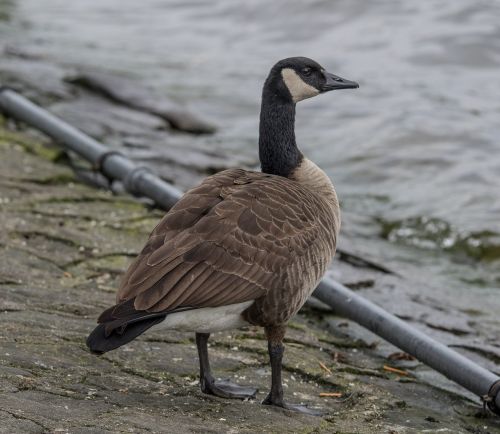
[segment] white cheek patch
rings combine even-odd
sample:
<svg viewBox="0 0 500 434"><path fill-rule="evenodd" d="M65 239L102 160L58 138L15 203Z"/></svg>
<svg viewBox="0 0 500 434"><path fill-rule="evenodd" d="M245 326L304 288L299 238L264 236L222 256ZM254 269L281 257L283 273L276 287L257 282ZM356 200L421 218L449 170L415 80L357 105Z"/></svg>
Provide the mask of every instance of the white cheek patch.
<svg viewBox="0 0 500 434"><path fill-rule="evenodd" d="M284 82L288 89L295 103L302 100L315 96L319 94L319 90L312 86L304 82L294 70L290 68L284 68L281 72Z"/></svg>

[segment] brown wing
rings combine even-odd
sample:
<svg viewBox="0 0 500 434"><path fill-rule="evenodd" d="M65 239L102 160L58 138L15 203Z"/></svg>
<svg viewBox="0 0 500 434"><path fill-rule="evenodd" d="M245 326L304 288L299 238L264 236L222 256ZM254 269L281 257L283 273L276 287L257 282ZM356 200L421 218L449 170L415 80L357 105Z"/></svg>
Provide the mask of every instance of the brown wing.
<svg viewBox="0 0 500 434"><path fill-rule="evenodd" d="M141 253L130 266L117 293L117 303L134 300L133 305L136 310L155 312L169 311L184 307L212 307L253 300L263 296L271 289L285 283L286 271L292 262L298 262L323 232L328 222L322 222L314 211L314 206L323 206L297 183L285 178L237 169L225 171L205 179L201 185L187 192L165 216L153 231Z"/></svg>

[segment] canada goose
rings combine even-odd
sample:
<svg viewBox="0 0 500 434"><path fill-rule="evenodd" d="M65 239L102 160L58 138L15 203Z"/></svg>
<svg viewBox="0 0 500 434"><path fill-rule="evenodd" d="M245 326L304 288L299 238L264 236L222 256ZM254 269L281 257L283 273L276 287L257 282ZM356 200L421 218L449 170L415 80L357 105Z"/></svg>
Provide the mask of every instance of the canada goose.
<svg viewBox="0 0 500 434"><path fill-rule="evenodd" d="M287 322L299 310L316 286L334 255L340 220L338 200L332 183L325 173L303 155L297 147L294 133L295 103L334 89L358 88L358 84L328 73L315 61L301 56L282 60L273 66L263 88L260 122L259 152L262 172L230 169L206 178L200 185L188 191L164 217L152 232L143 250L126 271L117 294L116 304L103 312L98 319L99 324L86 340L91 352L100 354L124 345L151 327L195 332L200 364L200 383L202 392L226 398L254 398L257 390L226 381L216 381L211 372L208 356L207 343L210 333L250 325L258 325L265 328L272 371L271 390L263 404L311 413L306 407L286 404L283 400L281 365L284 350L283 343Z"/></svg>

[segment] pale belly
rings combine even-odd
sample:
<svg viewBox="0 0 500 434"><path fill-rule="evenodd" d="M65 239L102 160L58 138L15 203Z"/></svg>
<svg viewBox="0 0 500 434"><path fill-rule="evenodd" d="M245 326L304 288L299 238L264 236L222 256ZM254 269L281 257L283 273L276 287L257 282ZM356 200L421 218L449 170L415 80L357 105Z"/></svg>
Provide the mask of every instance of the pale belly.
<svg viewBox="0 0 500 434"><path fill-rule="evenodd" d="M172 330L207 333L240 328L250 324L242 318L241 313L251 305L255 301L247 301L247 302L217 307L209 307L196 309L174 313L167 316L164 321L153 327L153 329L160 330Z"/></svg>

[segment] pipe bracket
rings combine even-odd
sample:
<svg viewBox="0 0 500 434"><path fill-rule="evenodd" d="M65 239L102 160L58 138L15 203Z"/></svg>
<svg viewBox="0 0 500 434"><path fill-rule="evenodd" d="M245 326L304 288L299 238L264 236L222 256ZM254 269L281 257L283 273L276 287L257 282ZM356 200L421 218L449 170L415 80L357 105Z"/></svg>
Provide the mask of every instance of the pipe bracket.
<svg viewBox="0 0 500 434"><path fill-rule="evenodd" d="M152 173L151 169L145 166L138 166L131 170L125 177L122 181L125 188L128 192L134 195L139 195L142 193L140 188L138 188L137 183L144 174L148 174Z"/></svg>
<svg viewBox="0 0 500 434"><path fill-rule="evenodd" d="M500 379L492 384L487 394L482 397L483 403L485 408L487 406L490 411L499 416L500 416L500 409L496 403L496 399L500 392Z"/></svg>
<svg viewBox="0 0 500 434"><path fill-rule="evenodd" d="M106 159L109 157L114 155L119 156L126 158L123 153L120 152L115 150L111 150L102 153L97 160L93 165L93 170L105 174L103 168Z"/></svg>

